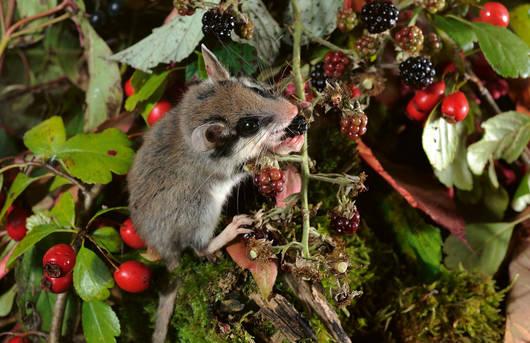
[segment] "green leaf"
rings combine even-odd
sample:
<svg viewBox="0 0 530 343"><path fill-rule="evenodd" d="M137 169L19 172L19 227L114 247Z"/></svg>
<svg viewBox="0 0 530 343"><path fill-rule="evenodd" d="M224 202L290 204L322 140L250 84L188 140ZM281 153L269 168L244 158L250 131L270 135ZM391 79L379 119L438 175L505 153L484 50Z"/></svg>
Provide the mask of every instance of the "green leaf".
<svg viewBox="0 0 530 343"><path fill-rule="evenodd" d="M496 73L504 77L516 78L519 77L527 77L529 70L529 49L528 45L512 32L506 28L483 23L473 23L472 25L482 51L485 57Z"/></svg>
<svg viewBox="0 0 530 343"><path fill-rule="evenodd" d="M60 232L67 232L76 233L76 231L74 230L62 228L54 224L45 224L43 225L35 226L32 230L28 232L24 238L19 243L15 248L13 252L8 261L8 265L10 265L20 256L30 249L36 244L43 239L49 235L53 233Z"/></svg>
<svg viewBox="0 0 530 343"><path fill-rule="evenodd" d="M56 190L62 186L67 184L71 184L71 182L67 179L60 176L55 176L51 184L50 183L49 191L52 192Z"/></svg>
<svg viewBox="0 0 530 343"><path fill-rule="evenodd" d="M460 130L459 128L460 133L456 143L457 146L455 156L452 162L445 168L441 170L434 170L435 174L441 183L442 183L447 187L452 187L454 186L462 190L471 190L473 187L473 176L466 161L466 149L465 142L466 134L465 130Z"/></svg>
<svg viewBox="0 0 530 343"><path fill-rule="evenodd" d="M530 4L523 4L514 8L510 13L510 26L516 34L523 39L528 46L530 46Z"/></svg>
<svg viewBox="0 0 530 343"><path fill-rule="evenodd" d="M46 176L45 175L38 177L29 177L22 173L18 173L14 180L9 189L3 206L0 212L0 221L2 220L7 210L21 193L32 183Z"/></svg>
<svg viewBox="0 0 530 343"><path fill-rule="evenodd" d="M253 75L258 69L259 63L256 52L253 46L246 44L242 44L231 42L224 45L223 48L214 49L213 52L222 64L223 66L227 67L232 75Z"/></svg>
<svg viewBox="0 0 530 343"><path fill-rule="evenodd" d="M105 42L90 25L87 15L83 11L79 11L79 13L74 19L81 29L83 35L85 51L84 52L88 65L89 79L85 101L87 106L85 112L85 123L84 127L86 131L94 129L108 118L120 114L123 96L123 91L121 85L121 77L118 64L111 59L112 52Z"/></svg>
<svg viewBox="0 0 530 343"><path fill-rule="evenodd" d="M111 274L103 261L91 250L82 246L77 255L76 264L73 271L73 281L75 289L79 296L85 301L103 300L109 297L110 293L108 289L114 286L114 281Z"/></svg>
<svg viewBox="0 0 530 343"><path fill-rule="evenodd" d="M120 335L120 324L117 316L109 305L100 301L92 301L88 302L84 301L82 305L82 322L83 332L86 339L87 343L113 343L117 341L114 339Z"/></svg>
<svg viewBox="0 0 530 343"><path fill-rule="evenodd" d="M16 8L18 18L23 18L33 16L42 12L44 12L56 6L57 6L57 0L26 0L22 1L16 1ZM46 21L46 18L43 18L31 21L30 21L26 27L36 27Z"/></svg>
<svg viewBox="0 0 530 343"><path fill-rule="evenodd" d="M530 203L530 174L527 173L522 179L513 197L512 201L511 206L514 211L520 212L524 210Z"/></svg>
<svg viewBox="0 0 530 343"><path fill-rule="evenodd" d="M66 23L60 23L49 27L46 31L44 42L44 48L48 56L59 66L66 77L71 81L73 85L77 86L85 91L86 83L89 80L84 79L83 68L84 60L82 57L82 51L80 47L78 36L73 34L73 32Z"/></svg>
<svg viewBox="0 0 530 343"><path fill-rule="evenodd" d="M0 317L3 317L8 315L11 311L13 306L16 293L16 284L15 284L8 290L4 293L5 294L0 295Z"/></svg>
<svg viewBox="0 0 530 343"><path fill-rule="evenodd" d="M268 11L262 0L248 0L241 3L243 13L247 14L254 25L254 33L251 40L238 39L238 40L249 44L256 48L257 54L261 60L269 64L272 64L278 55L281 43L281 37L283 33L282 29Z"/></svg>
<svg viewBox="0 0 530 343"><path fill-rule="evenodd" d="M458 146L459 137L464 129L463 123L452 124L448 122L440 115L439 111L435 110L431 112L423 130L422 141L423 148L431 164L435 170L442 170L448 167L455 158Z"/></svg>
<svg viewBox="0 0 530 343"><path fill-rule="evenodd" d="M177 16L167 24L153 30L153 33L132 46L112 56L111 59L117 61L128 64L137 69L148 72L153 68L162 63L180 62L191 54L204 36L202 32L202 17L205 12L205 9L197 9L193 15L189 16ZM212 0L211 3L218 3L220 0Z"/></svg>
<svg viewBox="0 0 530 343"><path fill-rule="evenodd" d="M451 18L434 15L434 25L439 29L445 32L462 50L467 51L473 49L473 44L477 39L477 38L472 28L468 25L458 20Z"/></svg>
<svg viewBox="0 0 530 343"><path fill-rule="evenodd" d="M523 150L530 140L530 117L521 113L511 111L499 114L482 123L485 133L482 139L468 147L467 158L468 163L473 173L481 175L487 163L491 159L503 159L510 163L516 160L521 154Z"/></svg>
<svg viewBox="0 0 530 343"><path fill-rule="evenodd" d="M51 214L57 221L60 226L68 228L73 228L75 225L75 203L72 194L69 192L63 192L59 197L55 205L52 209Z"/></svg>
<svg viewBox="0 0 530 343"><path fill-rule="evenodd" d="M161 73L157 74L146 75L145 81L143 83L140 88L135 88L135 93L131 96L126 99L125 108L128 112L134 110L139 102L148 100L151 96L161 88L164 92L167 79L171 72L171 70L168 70ZM142 73L141 71L137 71L134 73Z"/></svg>
<svg viewBox="0 0 530 343"><path fill-rule="evenodd" d="M97 212L92 217L89 221L87 225L87 227L97 218L102 215L111 212L116 211L128 214L128 207L124 206L120 206L118 207L106 208L102 209Z"/></svg>
<svg viewBox="0 0 530 343"><path fill-rule="evenodd" d="M112 180L112 176L111 172L122 175L127 173L132 162L134 152L130 147L131 144L126 135L122 132L114 128L110 128L100 133L82 134L77 135L71 138L63 144L57 152L57 156L61 161L66 170L72 175L82 180L87 183L97 183L104 184L108 183Z"/></svg>
<svg viewBox="0 0 530 343"><path fill-rule="evenodd" d="M25 133L24 138L24 143L28 149L38 156L49 158L53 156L61 145L66 141L66 134L62 118L58 116L54 116L42 122Z"/></svg>
<svg viewBox="0 0 530 343"><path fill-rule="evenodd" d="M120 235L117 230L112 227L102 227L97 229L92 233L92 237L96 243L112 253L118 253L121 249L121 239Z"/></svg>
<svg viewBox="0 0 530 343"><path fill-rule="evenodd" d="M335 30L337 23L337 13L344 1L338 0L317 1L309 0L299 0L298 5L304 28L310 35L318 37L323 37L331 33ZM289 5L286 15L285 22L288 25L292 25L293 21L292 15L293 11L291 5ZM304 36L302 40L303 45L310 42L307 36Z"/></svg>
<svg viewBox="0 0 530 343"><path fill-rule="evenodd" d="M445 265L451 269L457 269L460 263L468 270L473 271L478 271L488 275L493 275L498 269L506 254L511 236L514 227L514 223L478 223L466 225L466 238L469 243L469 247L459 239L452 235L445 241L444 247L444 251L447 255L445 259Z"/></svg>
<svg viewBox="0 0 530 343"><path fill-rule="evenodd" d="M36 309L41 319L40 328L42 331L49 332L51 326L51 322L53 317L53 311L57 297L57 295L51 292L45 291L41 291L38 296L36 304ZM74 315L76 315L78 311L77 300L70 292L67 297L65 311L64 311L62 327L62 335L66 334L71 324L71 321Z"/></svg>

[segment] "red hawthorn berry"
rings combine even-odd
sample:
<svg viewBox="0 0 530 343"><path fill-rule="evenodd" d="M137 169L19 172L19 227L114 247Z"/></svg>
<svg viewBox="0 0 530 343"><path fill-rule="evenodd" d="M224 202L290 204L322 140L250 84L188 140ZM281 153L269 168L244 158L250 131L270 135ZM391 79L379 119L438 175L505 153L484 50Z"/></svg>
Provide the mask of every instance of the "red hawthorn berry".
<svg viewBox="0 0 530 343"><path fill-rule="evenodd" d="M155 104L148 116L147 119L149 126L152 126L157 122L164 117L164 116L171 108L171 103L167 101L163 100Z"/></svg>
<svg viewBox="0 0 530 343"><path fill-rule="evenodd" d="M53 278L58 278L63 276L71 272L75 265L76 259L76 254L73 248L67 244L61 243L53 246L47 250L43 257L42 261L43 265L43 269L46 276Z"/></svg>
<svg viewBox="0 0 530 343"><path fill-rule="evenodd" d="M499 2L488 2L483 5L483 8L479 11L479 16L476 21L490 24L495 26L506 27L509 25L509 12L507 8L503 4Z"/></svg>
<svg viewBox="0 0 530 343"><path fill-rule="evenodd" d="M406 109L406 113L408 118L412 120L419 121L423 121L427 118L428 114L428 113L419 110L413 98L408 103Z"/></svg>
<svg viewBox="0 0 530 343"><path fill-rule="evenodd" d="M72 282L73 272L70 272L65 275L57 278L51 277L44 275L41 283L41 287L46 290L50 291L54 293L62 293L68 290L71 286Z"/></svg>
<svg viewBox="0 0 530 343"><path fill-rule="evenodd" d="M123 222L120 228L120 235L125 244L132 248L137 249L141 249L146 247L145 243L142 239L138 234L131 219L129 218Z"/></svg>
<svg viewBox="0 0 530 343"><path fill-rule="evenodd" d="M124 91L127 97L134 95L135 91L135 90L132 84L132 79L128 79L125 84L124 87Z"/></svg>
<svg viewBox="0 0 530 343"><path fill-rule="evenodd" d="M6 226L6 230L8 234L13 240L18 241L22 240L25 236L27 232L26 224L26 220L28 216L27 211L22 208L12 207L12 209L8 211L8 216Z"/></svg>
<svg viewBox="0 0 530 343"><path fill-rule="evenodd" d="M430 112L435 106L439 101L444 94L446 86L444 81L440 81L435 83L434 83L425 89L416 91L413 101L415 102L417 108L421 111L426 112Z"/></svg>
<svg viewBox="0 0 530 343"><path fill-rule="evenodd" d="M457 122L461 121L465 119L469 111L469 105L466 97L464 93L460 91L458 91L444 97L441 109L442 115L451 121Z"/></svg>
<svg viewBox="0 0 530 343"><path fill-rule="evenodd" d="M131 293L139 293L145 291L149 287L151 275L151 272L149 268L143 264L137 261L131 260L132 261L127 261L121 264L118 269L114 272L114 278L119 287L124 290Z"/></svg>
<svg viewBox="0 0 530 343"><path fill-rule="evenodd" d="M10 338L6 341L4 342L8 343L30 343L29 339L27 337L19 336L15 336Z"/></svg>

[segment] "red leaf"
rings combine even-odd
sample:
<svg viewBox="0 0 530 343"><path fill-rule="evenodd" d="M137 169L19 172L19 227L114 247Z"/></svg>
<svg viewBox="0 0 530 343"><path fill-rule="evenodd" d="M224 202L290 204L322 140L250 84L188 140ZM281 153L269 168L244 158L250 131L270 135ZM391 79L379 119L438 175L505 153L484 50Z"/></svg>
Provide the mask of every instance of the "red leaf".
<svg viewBox="0 0 530 343"><path fill-rule="evenodd" d="M226 251L234 261L237 264L243 269L247 269L251 272L261 294L264 299L267 299L271 293L278 273L277 265L275 261L271 260L264 262L259 262L251 260L248 256L248 249L245 243L241 241L238 241L226 247Z"/></svg>
<svg viewBox="0 0 530 343"><path fill-rule="evenodd" d="M433 221L446 228L453 234L462 240L466 242L464 229L465 225L463 217L457 211L455 203L449 196L445 188L440 184L430 175L424 173L420 173L409 166L396 164L381 156L376 157L372 150L366 145L362 141L358 140L357 149L360 155L365 162L380 175L413 207L421 210L431 217Z"/></svg>

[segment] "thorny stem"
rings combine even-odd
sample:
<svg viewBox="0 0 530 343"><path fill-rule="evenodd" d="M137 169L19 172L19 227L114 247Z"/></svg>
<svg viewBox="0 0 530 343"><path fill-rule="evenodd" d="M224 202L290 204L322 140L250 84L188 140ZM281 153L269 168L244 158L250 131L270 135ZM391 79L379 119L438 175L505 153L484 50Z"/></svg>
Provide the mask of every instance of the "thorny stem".
<svg viewBox="0 0 530 343"><path fill-rule="evenodd" d="M310 38L311 40L334 51L339 51L347 55L351 56L354 60L358 59L357 53L355 51L347 49L344 49L326 40L316 36L311 35L306 29L306 33Z"/></svg>
<svg viewBox="0 0 530 343"><path fill-rule="evenodd" d="M47 27L52 25L70 18L73 15L70 13L64 13L64 14L58 17L52 19L43 23L40 25L23 30L21 30L11 35L11 38L15 38L20 36L34 33L39 31Z"/></svg>
<svg viewBox="0 0 530 343"><path fill-rule="evenodd" d="M487 88L486 88L473 71L469 70L466 73L466 77L471 81L477 86L480 93L488 103L494 111L496 115L502 112L493 98L491 94Z"/></svg>
<svg viewBox="0 0 530 343"><path fill-rule="evenodd" d="M310 172L309 167L308 144L308 135L306 131L304 139L305 139L301 154L302 161L301 166L301 177L302 181L301 194L301 200L303 224L302 240L303 250L303 255L306 259L310 257L309 246L310 214L309 209L308 192L309 178ZM301 73L301 40L303 28L297 0L291 0L293 12L294 29L293 32L293 60L292 67L297 97L301 101L305 101L305 95L302 76Z"/></svg>

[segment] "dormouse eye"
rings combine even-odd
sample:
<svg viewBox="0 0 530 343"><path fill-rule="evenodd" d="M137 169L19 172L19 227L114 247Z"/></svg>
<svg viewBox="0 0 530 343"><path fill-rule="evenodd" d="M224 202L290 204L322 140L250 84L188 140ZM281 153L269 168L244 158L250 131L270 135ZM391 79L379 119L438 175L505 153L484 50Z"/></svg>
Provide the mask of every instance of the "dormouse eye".
<svg viewBox="0 0 530 343"><path fill-rule="evenodd" d="M247 117L241 119L237 122L236 129L238 135L242 137L249 137L256 134L259 131L260 127L260 119L256 117Z"/></svg>

